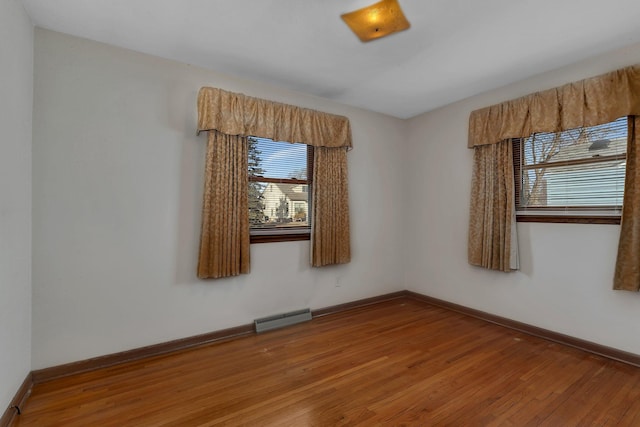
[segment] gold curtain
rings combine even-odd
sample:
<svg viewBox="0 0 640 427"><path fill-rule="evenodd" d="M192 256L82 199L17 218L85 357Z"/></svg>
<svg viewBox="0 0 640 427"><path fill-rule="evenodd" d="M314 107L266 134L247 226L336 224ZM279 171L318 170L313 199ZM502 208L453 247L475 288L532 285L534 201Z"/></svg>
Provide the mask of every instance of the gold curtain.
<svg viewBox="0 0 640 427"><path fill-rule="evenodd" d="M619 290L640 291L640 146L640 117L636 116L629 119L629 137L627 151L625 184L620 237L614 279L614 289Z"/></svg>
<svg viewBox="0 0 640 427"><path fill-rule="evenodd" d="M345 147L350 149L352 145L350 123L346 117L339 116L299 107L251 97L238 93L228 92L218 88L204 87L199 90L198 101L198 132L214 129L226 134L269 138L277 141L302 142L308 145L328 147Z"/></svg>
<svg viewBox="0 0 640 427"><path fill-rule="evenodd" d="M217 88L202 87L198 96L198 131L209 131L209 144L207 159L198 278L216 278L248 273L250 264L249 252L247 136L267 137L278 141L299 142L314 146L314 166L312 189L312 266L318 266L350 262L350 238L346 151L352 148L350 121L344 117L246 96L242 94L227 92Z"/></svg>
<svg viewBox="0 0 640 427"><path fill-rule="evenodd" d="M512 138L528 137L536 132L556 132L579 127L591 126L609 122L626 115L640 115L640 65L635 65L606 74L558 87L474 111L470 115L468 145L469 149L480 145L493 144Z"/></svg>
<svg viewBox="0 0 640 427"><path fill-rule="evenodd" d="M499 143L475 147L472 183L468 244L468 260L470 264L490 269L508 272L518 268L517 243L515 229L515 207L512 144L512 140L506 140Z"/></svg>
<svg viewBox="0 0 640 427"><path fill-rule="evenodd" d="M246 138L238 136L228 135L211 129L209 132L205 171L205 187L204 192L200 249L198 268L198 277L203 279L225 277L248 273L250 268L248 208L248 146Z"/></svg>
<svg viewBox="0 0 640 427"><path fill-rule="evenodd" d="M346 148L314 147L314 156L312 191L312 254L312 266L317 267L333 264L348 263L351 259L347 173L347 163Z"/></svg>
<svg viewBox="0 0 640 427"><path fill-rule="evenodd" d="M490 197L495 197L496 189L503 189L503 184L513 180L513 171L504 167L504 149L496 150L495 155L501 157L490 161L484 157L492 154L484 148L494 145L503 145L508 140L515 138L525 138L537 132L554 132L606 123L623 116L640 115L640 64L598 76L526 96L471 112L469 123L468 148L474 148L474 171L469 234L469 263L489 268L507 271L515 265L513 253L517 251L515 220L510 219L504 208L501 194L492 202ZM634 250L632 242L636 241L640 247L640 230L637 238L630 230L637 228L632 205L640 202L640 196L633 198L637 190L629 190L633 196L625 196L623 214L623 227L614 287L627 288L629 280L621 278L635 275L637 284L637 269L629 259L639 260L640 248ZM638 182L628 163L625 193ZM504 190L513 197L513 188ZM484 170L493 166L493 171Z"/></svg>

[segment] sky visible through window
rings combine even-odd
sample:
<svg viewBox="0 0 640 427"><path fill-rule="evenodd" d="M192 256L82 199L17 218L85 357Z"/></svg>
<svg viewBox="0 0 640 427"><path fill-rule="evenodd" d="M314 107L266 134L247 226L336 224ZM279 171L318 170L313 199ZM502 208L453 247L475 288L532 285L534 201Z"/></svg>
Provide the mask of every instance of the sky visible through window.
<svg viewBox="0 0 640 427"><path fill-rule="evenodd" d="M525 139L525 151L524 153L526 165L531 165L545 160L545 155L544 148L556 138L563 141L558 148L565 149L574 144L582 142L591 143L599 139L627 139L627 117L621 117L612 122L585 128L579 128L567 130L556 134L551 132L547 133L538 133L531 137ZM559 153L554 153L546 160L551 161L556 161Z"/></svg>
<svg viewBox="0 0 640 427"><path fill-rule="evenodd" d="M274 142L268 139L260 138L254 138L257 142L257 149L260 153L259 156L262 160L260 166L264 171L263 176L271 178L290 178L297 175L301 170L306 173L307 153L307 146L304 144L293 144L286 142Z"/></svg>

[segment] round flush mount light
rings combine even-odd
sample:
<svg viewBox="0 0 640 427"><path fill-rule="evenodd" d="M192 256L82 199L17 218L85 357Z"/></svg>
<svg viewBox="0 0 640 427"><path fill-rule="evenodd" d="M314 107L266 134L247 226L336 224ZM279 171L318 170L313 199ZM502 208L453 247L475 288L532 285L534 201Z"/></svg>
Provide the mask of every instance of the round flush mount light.
<svg viewBox="0 0 640 427"><path fill-rule="evenodd" d="M406 18L397 0L383 0L370 6L341 15L341 17L362 42L366 42L386 36L409 28L410 24Z"/></svg>

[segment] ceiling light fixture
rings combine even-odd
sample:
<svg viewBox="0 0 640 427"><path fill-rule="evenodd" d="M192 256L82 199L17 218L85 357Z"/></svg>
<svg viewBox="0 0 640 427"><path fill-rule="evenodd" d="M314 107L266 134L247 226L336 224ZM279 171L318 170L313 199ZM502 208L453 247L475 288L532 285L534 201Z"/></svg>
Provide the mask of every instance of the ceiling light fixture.
<svg viewBox="0 0 640 427"><path fill-rule="evenodd" d="M341 17L350 28L359 38L362 42L366 42L386 36L409 28L410 24L404 15L397 0L382 0L382 1L361 9L341 15Z"/></svg>

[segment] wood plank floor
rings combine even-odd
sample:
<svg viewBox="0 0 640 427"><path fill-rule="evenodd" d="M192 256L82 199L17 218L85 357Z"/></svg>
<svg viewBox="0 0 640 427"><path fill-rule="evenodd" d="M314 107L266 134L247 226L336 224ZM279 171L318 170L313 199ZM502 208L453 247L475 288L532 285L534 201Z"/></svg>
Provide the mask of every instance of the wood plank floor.
<svg viewBox="0 0 640 427"><path fill-rule="evenodd" d="M404 298L324 317L285 329L84 374L36 385L15 426L254 426L420 425L511 426L545 425L552 426L640 426L640 369L530 336L420 302Z"/></svg>

